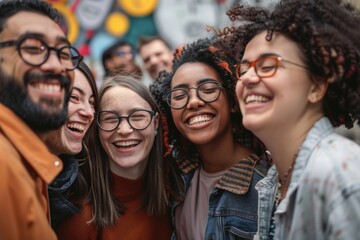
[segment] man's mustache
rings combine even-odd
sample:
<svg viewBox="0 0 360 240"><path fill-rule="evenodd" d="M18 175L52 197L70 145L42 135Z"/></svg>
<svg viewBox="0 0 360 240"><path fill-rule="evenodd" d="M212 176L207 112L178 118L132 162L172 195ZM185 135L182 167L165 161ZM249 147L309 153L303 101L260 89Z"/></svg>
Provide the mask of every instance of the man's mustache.
<svg viewBox="0 0 360 240"><path fill-rule="evenodd" d="M29 84L37 82L56 81L58 81L63 88L67 91L70 91L71 80L68 77L61 75L50 73L26 73L24 77L24 82L26 85Z"/></svg>

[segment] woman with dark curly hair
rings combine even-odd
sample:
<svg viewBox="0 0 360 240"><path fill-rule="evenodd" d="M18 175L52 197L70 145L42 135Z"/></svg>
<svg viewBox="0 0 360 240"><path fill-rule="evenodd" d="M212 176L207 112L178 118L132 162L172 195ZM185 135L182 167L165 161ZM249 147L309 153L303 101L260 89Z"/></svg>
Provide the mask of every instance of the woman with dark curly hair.
<svg viewBox="0 0 360 240"><path fill-rule="evenodd" d="M168 153L167 162L176 174L170 176L171 207L176 230L173 239L249 239L255 235L257 228L257 192L254 187L257 182L266 174L268 162L262 145L257 144L256 138L241 126L241 114L236 100L235 91L236 78L233 60L228 56L209 39L203 39L176 51L171 73L162 73L157 82L150 88L164 114L163 120L165 128L165 144L172 147L172 154Z"/></svg>
<svg viewBox="0 0 360 240"><path fill-rule="evenodd" d="M263 142L270 152L275 165L268 171L268 176L258 184L259 196L259 237L266 240L270 226L269 213L271 213L276 193L280 202L275 213L275 239L358 239L360 226L360 176L358 172L360 168L360 147L353 142L335 133L333 127L344 125L350 129L360 117L360 31L358 26L360 19L360 12L353 7L338 0L286 0L280 2L270 13L265 9L246 7L235 7L229 11L230 19L243 23L236 28L230 29L232 33L223 39L234 53L242 57L237 67L238 82L236 88L245 127L252 131Z"/></svg>

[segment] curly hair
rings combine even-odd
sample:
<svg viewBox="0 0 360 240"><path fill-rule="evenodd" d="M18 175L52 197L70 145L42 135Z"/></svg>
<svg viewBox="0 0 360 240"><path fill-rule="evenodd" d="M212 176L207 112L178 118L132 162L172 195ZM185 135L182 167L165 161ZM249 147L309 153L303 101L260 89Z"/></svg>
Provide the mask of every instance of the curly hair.
<svg viewBox="0 0 360 240"><path fill-rule="evenodd" d="M353 127L354 122L360 118L360 88L359 84L360 76L360 32L358 26L360 19L360 11L353 6L340 0L283 0L278 3L272 11L259 7L235 6L227 12L230 19L237 27L231 27L230 33L222 35L222 42L229 53L239 61L248 42L256 35L263 31L267 31L266 41L271 41L274 32L281 33L296 42L305 59L303 59L308 68L313 81L325 81L330 82L323 103L324 113L335 127L344 125L348 128Z"/></svg>
<svg viewBox="0 0 360 240"><path fill-rule="evenodd" d="M164 138L164 144L171 147L175 156L178 165L182 163L186 159L196 163L199 161L198 154L195 145L182 137L176 127L171 113L171 109L163 97L171 90L171 84L173 76L179 67L186 63L193 62L200 62L206 64L216 70L222 80L222 84L226 92L227 97L231 107L236 110L231 115L232 124L234 135L234 139L241 144L252 149L259 154L264 152L263 147L251 132L242 127L242 119L235 93L235 87L236 83L234 59L221 48L218 42L213 39L204 38L179 49L175 50L172 71L173 72L161 72L157 81L150 88L163 114ZM165 157L170 155L169 151Z"/></svg>

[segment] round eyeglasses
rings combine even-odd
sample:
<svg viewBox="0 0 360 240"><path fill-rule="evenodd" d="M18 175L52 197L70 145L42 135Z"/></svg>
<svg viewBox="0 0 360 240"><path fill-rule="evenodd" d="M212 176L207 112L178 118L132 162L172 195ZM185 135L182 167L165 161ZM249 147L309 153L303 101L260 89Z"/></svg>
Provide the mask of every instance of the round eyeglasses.
<svg viewBox="0 0 360 240"><path fill-rule="evenodd" d="M120 125L121 119L126 119L128 123L133 129L138 130L143 130L149 126L151 122L153 117L155 116L155 112L154 111L146 110L135 110L127 116L119 116L116 112L112 111L101 111L97 113L96 112L97 120L97 124L102 130L110 132L111 131L115 130Z"/></svg>
<svg viewBox="0 0 360 240"><path fill-rule="evenodd" d="M196 87L193 87L185 89L181 88L172 90L166 94L165 99L167 103L171 108L176 109L182 109L188 104L190 96L189 95L189 90L192 89L196 89L196 91L197 97L206 103L210 103L215 101L219 98L221 90L223 87L221 84L215 81L211 81L209 82L205 82L200 84Z"/></svg>
<svg viewBox="0 0 360 240"><path fill-rule="evenodd" d="M12 41L0 42L0 48L12 46L16 46L20 56L24 62L32 66L38 67L45 63L48 59L50 55L51 50L55 51L59 60L66 70L70 71L75 69L79 64L83 58L75 48L68 45L63 46L59 48L50 47L42 40L38 38L30 36L26 36L18 40Z"/></svg>
<svg viewBox="0 0 360 240"><path fill-rule="evenodd" d="M265 55L253 61L243 61L239 64L236 67L236 75L239 81L241 78L251 67L254 67L255 72L258 77L262 78L266 78L274 76L276 72L280 65L280 62L283 62L295 65L302 68L308 69L308 68L300 64L299 64L286 60L279 56L275 55Z"/></svg>

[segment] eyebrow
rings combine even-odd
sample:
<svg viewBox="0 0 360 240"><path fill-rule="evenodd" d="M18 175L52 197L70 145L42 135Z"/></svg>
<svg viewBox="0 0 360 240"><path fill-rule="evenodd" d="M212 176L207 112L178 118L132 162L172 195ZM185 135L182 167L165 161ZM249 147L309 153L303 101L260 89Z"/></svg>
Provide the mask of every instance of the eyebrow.
<svg viewBox="0 0 360 240"><path fill-rule="evenodd" d="M197 81L196 80L196 85L199 85L206 82L214 82L218 83L220 82L212 78L203 78L205 79L201 79ZM182 83L184 84L179 84L173 87L173 89L184 88L189 88L189 84L186 84Z"/></svg>
<svg viewBox="0 0 360 240"><path fill-rule="evenodd" d="M264 53L262 54L254 60L254 61L258 59L270 56L273 56L280 57L278 54L274 53ZM248 59L244 59L239 63L248 63L252 61L246 60Z"/></svg>
<svg viewBox="0 0 360 240"><path fill-rule="evenodd" d="M26 32L22 34L21 33L20 38L27 37L32 37L39 38L45 41L46 37L43 33L33 32ZM66 44L71 45L71 44L66 37L61 36L57 36L56 39L57 42L66 43Z"/></svg>
<svg viewBox="0 0 360 240"><path fill-rule="evenodd" d="M85 92L81 89L77 87L73 87L72 91L75 90L79 91L81 95L85 95ZM91 94L90 98L95 96L94 95L94 94Z"/></svg>

